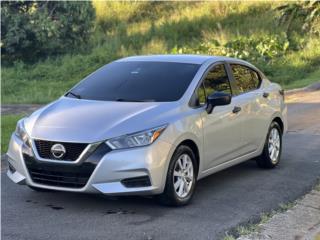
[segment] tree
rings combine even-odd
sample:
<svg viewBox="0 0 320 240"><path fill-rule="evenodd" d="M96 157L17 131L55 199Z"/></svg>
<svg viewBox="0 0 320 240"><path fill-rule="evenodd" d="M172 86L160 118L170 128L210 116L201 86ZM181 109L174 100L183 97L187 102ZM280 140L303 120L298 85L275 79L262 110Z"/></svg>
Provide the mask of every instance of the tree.
<svg viewBox="0 0 320 240"><path fill-rule="evenodd" d="M279 24L287 24L287 33L290 33L293 20L296 18L302 18L303 22L301 26L301 30L306 31L310 31L310 33L320 36L320 1L316 0L306 1L290 3L285 4L277 8L280 13Z"/></svg>
<svg viewBox="0 0 320 240"><path fill-rule="evenodd" d="M1 13L2 17L1 26L1 52L3 60L11 62L17 60L30 61L34 61L40 57L50 56L73 51L88 42L93 25L93 21L95 17L95 12L90 2L42 1L37 2L25 1L17 1L15 2L1 2Z"/></svg>

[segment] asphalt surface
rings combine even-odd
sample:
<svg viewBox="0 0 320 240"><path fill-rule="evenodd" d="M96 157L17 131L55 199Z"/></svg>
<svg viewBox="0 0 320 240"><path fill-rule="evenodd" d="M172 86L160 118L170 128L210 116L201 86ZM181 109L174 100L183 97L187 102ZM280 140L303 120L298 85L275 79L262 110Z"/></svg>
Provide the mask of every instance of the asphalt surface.
<svg viewBox="0 0 320 240"><path fill-rule="evenodd" d="M2 239L138 239L221 239L225 233L236 226L258 218L262 212L268 212L279 207L279 205L295 200L310 190L320 177L320 94L319 90L314 96L319 100L309 102L307 98L300 97L289 104L289 131L284 138L284 146L281 164L274 170L262 170L256 167L255 161L249 161L221 172L199 181L192 204L181 208L171 208L158 205L153 198L132 197L110 198L99 195L76 194L59 192L43 193L34 192L26 187L13 184L6 176L4 172L1 173L2 187L1 193L2 206Z"/></svg>

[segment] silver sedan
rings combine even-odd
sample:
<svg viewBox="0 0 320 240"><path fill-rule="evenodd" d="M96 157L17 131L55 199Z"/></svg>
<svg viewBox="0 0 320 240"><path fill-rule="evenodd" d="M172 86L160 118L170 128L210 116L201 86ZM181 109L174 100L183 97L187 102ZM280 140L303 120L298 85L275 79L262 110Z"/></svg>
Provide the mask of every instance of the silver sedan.
<svg viewBox="0 0 320 240"><path fill-rule="evenodd" d="M115 61L104 66L81 81L63 96L18 122L16 130L12 135L7 153L9 166L8 177L17 184L25 184L37 191L46 191L50 190L96 193L102 193L108 195L155 195L163 203L173 205L183 205L189 203L193 195L198 180L216 172L255 157L258 167L273 168L279 164L282 145L282 136L287 128L287 109L284 103L284 92L278 84L270 82L262 72L250 63L237 59L222 57L194 55L156 55L131 57Z"/></svg>

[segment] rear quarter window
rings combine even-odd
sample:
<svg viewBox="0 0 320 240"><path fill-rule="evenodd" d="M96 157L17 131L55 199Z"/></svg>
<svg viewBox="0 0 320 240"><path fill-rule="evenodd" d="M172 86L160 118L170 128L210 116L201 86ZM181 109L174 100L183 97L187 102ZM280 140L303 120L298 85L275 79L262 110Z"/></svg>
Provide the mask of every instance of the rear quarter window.
<svg viewBox="0 0 320 240"><path fill-rule="evenodd" d="M252 91L259 88L260 86L261 81L260 77L257 72L248 67L242 65L236 64L231 64L232 73L234 77L235 81L239 94L247 92Z"/></svg>

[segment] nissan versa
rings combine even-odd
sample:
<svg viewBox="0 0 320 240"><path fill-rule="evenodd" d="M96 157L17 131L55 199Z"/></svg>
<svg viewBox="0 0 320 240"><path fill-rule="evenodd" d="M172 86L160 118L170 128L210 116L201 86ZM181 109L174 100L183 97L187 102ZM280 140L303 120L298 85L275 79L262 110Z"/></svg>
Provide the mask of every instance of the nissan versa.
<svg viewBox="0 0 320 240"><path fill-rule="evenodd" d="M27 185L36 191L51 190L96 193L102 193L108 195L155 195L163 203L173 205L184 205L190 201L195 190L197 180L241 162L255 158L258 166L265 168L274 168L280 161L283 134L287 128L287 109L284 103L284 92L278 84L271 83L261 71L247 62L232 58L195 55L157 55L130 57L118 60L104 66L84 79L60 98L18 122L16 130L12 136L7 154L9 165L7 174L13 182Z"/></svg>

